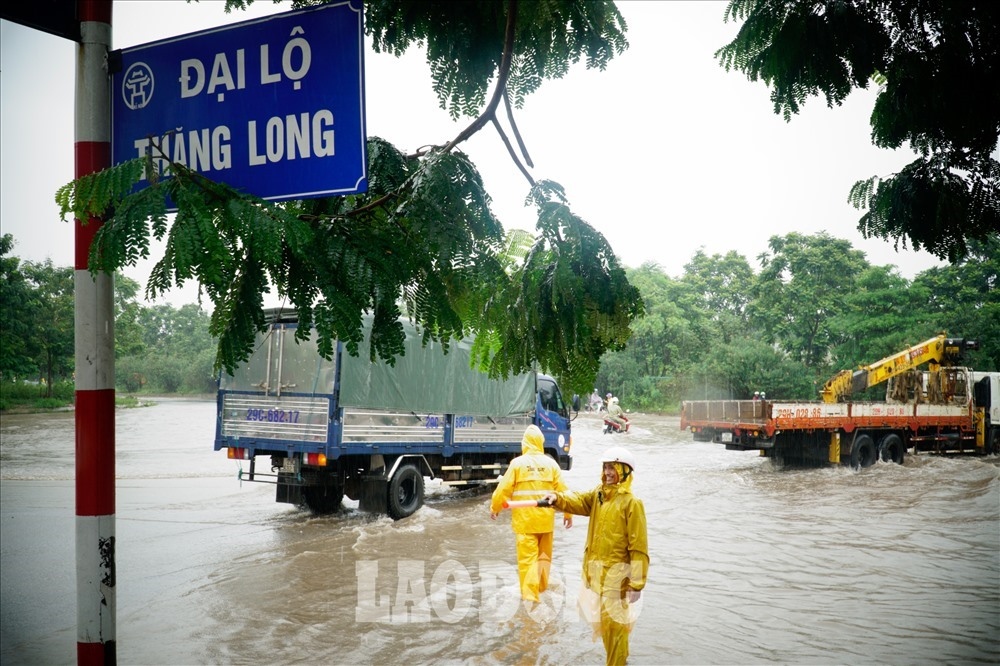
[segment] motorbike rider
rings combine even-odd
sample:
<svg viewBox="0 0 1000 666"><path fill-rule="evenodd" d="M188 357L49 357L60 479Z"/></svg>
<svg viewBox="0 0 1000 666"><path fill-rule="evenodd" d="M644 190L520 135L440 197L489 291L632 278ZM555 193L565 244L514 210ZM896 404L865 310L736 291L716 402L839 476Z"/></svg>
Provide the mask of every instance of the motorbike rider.
<svg viewBox="0 0 1000 666"><path fill-rule="evenodd" d="M619 429L624 430L626 426L627 420L624 416L624 412L618 403L618 397L612 396L609 400L606 419L611 421L617 425Z"/></svg>

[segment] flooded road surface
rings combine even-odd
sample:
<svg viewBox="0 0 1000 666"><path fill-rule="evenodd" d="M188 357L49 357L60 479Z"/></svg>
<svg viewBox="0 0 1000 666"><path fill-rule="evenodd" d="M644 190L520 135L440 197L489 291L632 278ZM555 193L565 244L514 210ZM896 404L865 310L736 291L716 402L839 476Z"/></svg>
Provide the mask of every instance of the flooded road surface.
<svg viewBox="0 0 1000 666"><path fill-rule="evenodd" d="M580 516L571 530L556 526L553 585L533 612L520 608L509 514L490 522L485 496L450 492L429 480L427 506L400 522L365 515L349 500L340 514L321 518L273 500L273 487L239 482L237 464L212 450L215 404L211 402L173 400L117 413L117 647L120 664L603 664L604 652L575 613L586 520ZM904 466L881 463L868 469L779 470L753 453L726 451L719 445L691 441L674 419L635 415L633 434L604 436L597 420L583 415L574 422L574 467L565 477L572 489L588 489L598 482L600 452L612 445L627 445L640 461L633 488L646 505L651 553L649 581L631 644L631 664L1000 664L1000 459L908 457ZM0 660L5 665L75 663L74 422L69 414L4 416L0 425L2 634Z"/></svg>

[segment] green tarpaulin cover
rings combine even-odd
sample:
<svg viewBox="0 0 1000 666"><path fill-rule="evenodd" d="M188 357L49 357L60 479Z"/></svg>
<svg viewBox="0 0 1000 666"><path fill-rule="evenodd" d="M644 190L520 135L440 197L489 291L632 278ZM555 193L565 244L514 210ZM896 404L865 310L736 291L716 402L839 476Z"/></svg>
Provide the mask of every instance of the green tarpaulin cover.
<svg viewBox="0 0 1000 666"><path fill-rule="evenodd" d="M357 358L344 353L342 357L340 407L377 409L420 414L452 414L499 418L528 413L534 409L536 388L535 373L522 374L505 380L494 380L470 366L470 341L451 341L446 355L440 343L430 342L424 346L420 335L408 321L402 321L406 335L405 354L396 358L394 367L382 361L370 363L368 349L371 321L366 319L365 341ZM316 351L315 335L303 342L294 341L294 316L284 310L282 320L260 338L256 349L247 363L237 368L234 376L222 375L222 389L267 392L271 394L332 394L336 375L334 362L324 360Z"/></svg>
<svg viewBox="0 0 1000 666"><path fill-rule="evenodd" d="M367 344L363 344L359 357L352 357L345 353L342 357L340 405L347 407L373 408L421 413L449 413L463 415L502 417L530 412L535 406L535 375L529 373L502 380L494 380L470 366L470 343L466 341L451 341L446 355L441 344L430 340L424 347L421 337L409 322L403 321L406 334L405 355L396 358L394 367L382 361L370 363Z"/></svg>

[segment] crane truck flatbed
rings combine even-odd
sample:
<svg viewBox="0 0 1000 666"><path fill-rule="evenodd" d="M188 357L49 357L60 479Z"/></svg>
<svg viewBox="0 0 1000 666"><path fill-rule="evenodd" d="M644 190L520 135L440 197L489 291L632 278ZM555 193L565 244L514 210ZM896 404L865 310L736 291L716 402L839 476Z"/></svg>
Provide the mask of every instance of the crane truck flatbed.
<svg viewBox="0 0 1000 666"><path fill-rule="evenodd" d="M977 371L947 364L959 360L964 350L977 348L976 342L940 336L858 370L839 373L825 385L821 401L735 400L683 401L680 428L691 431L695 440L721 443L731 450L759 450L761 454L786 463L820 464L828 463L867 467L879 460L902 463L906 451L993 454L1000 453L1000 373ZM851 393L883 381L887 382L885 401L850 401ZM931 363L928 371L920 371L914 366Z"/></svg>

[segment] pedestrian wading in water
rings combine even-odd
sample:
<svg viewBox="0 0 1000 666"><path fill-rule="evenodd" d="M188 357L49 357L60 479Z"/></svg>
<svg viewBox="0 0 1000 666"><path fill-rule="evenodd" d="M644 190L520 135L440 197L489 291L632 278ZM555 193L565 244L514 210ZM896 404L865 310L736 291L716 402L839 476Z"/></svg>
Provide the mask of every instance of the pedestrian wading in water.
<svg viewBox="0 0 1000 666"><path fill-rule="evenodd" d="M540 593L547 589L552 557L555 509L544 506L537 506L537 502L553 491L563 491L568 488L563 481L560 467L556 461L544 453L544 436L537 426L529 425L522 438L522 455L514 458L496 487L491 498L490 514L493 521L508 502L535 502L535 506L518 508L512 512L511 523L515 536L521 597L525 601L538 602ZM564 516L564 524L567 529L572 526L572 516L567 512Z"/></svg>
<svg viewBox="0 0 1000 666"><path fill-rule="evenodd" d="M624 447L612 447L602 457L601 483L592 490L583 492L557 492L546 495L546 502L567 513L590 516L583 560L583 586L580 597L580 611L594 631L594 638L601 636L605 649L607 666L625 664L629 653L628 637L637 618L641 592L645 585L649 562L646 519L643 502L633 495L631 487L636 467L635 457Z"/></svg>

